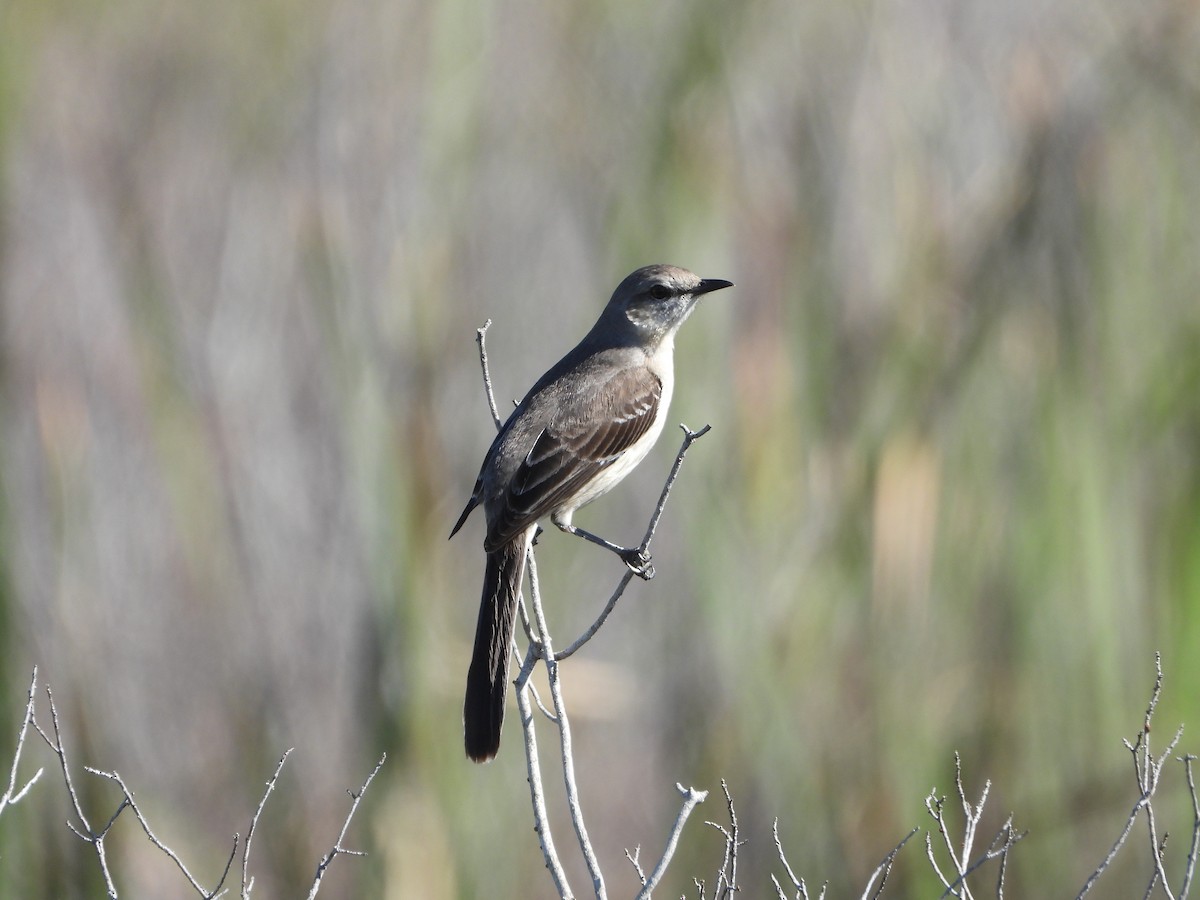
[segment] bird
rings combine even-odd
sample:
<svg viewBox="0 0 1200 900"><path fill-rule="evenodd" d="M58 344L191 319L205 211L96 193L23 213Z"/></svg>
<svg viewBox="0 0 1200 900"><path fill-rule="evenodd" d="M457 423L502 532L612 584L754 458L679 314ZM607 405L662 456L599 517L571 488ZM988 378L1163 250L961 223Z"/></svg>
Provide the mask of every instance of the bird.
<svg viewBox="0 0 1200 900"><path fill-rule="evenodd" d="M484 459L472 493L449 537L456 535L476 507L483 505L486 523L484 580L463 709L465 751L472 761L484 763L498 754L505 709L511 645L528 550L538 531L538 521L547 517L560 529L614 551L635 574L647 579L654 574L649 557L637 548L623 548L572 524L573 512L611 490L641 462L661 434L674 388L674 336L703 295L734 286L725 279L704 279L681 267L658 264L639 268L621 281L588 334L534 384L499 430Z"/></svg>

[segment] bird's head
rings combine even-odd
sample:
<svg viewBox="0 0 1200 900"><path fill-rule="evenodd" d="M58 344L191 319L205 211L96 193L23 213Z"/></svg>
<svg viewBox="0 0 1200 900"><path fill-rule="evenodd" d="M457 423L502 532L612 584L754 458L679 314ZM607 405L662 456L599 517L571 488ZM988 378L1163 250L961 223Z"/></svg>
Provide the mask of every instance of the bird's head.
<svg viewBox="0 0 1200 900"><path fill-rule="evenodd" d="M719 279L703 279L688 270L670 265L656 264L638 269L625 278L614 291L604 315L620 324L622 330L631 329L638 343L648 348L656 347L665 339L671 337L692 311L698 299L704 294L732 286L732 282Z"/></svg>

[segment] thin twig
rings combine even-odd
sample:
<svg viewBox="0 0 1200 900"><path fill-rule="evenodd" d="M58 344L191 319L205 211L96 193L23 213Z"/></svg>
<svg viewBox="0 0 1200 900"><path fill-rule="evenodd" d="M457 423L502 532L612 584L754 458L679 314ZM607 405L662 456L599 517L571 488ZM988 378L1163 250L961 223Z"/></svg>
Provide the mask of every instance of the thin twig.
<svg viewBox="0 0 1200 900"><path fill-rule="evenodd" d="M1173 897L1168 885L1165 880L1165 874L1160 866L1155 872L1147 889L1145 896L1147 899L1153 892L1154 888L1160 879L1163 878L1163 890L1169 897ZM1155 848L1156 858L1160 859L1164 858L1166 844L1169 838L1169 833L1164 833L1162 840Z"/></svg>
<svg viewBox="0 0 1200 900"><path fill-rule="evenodd" d="M572 655L589 641L603 625L621 598L633 577L632 571L626 569L608 601L595 621L573 642L565 649L556 654L556 661L563 661Z"/></svg>
<svg viewBox="0 0 1200 900"><path fill-rule="evenodd" d="M548 721L556 723L558 720L556 715L545 704L535 684L529 680L537 661L540 657L540 652L533 653L531 665L527 660L521 660L518 650L514 644L512 650L520 666L518 677L515 681L516 689L521 690L528 686L534 703L542 714ZM540 646L540 642L531 639L531 645L536 651Z"/></svg>
<svg viewBox="0 0 1200 900"><path fill-rule="evenodd" d="M275 788L279 777L289 755L293 752L294 748L289 748L281 757L271 778L266 784L266 788L250 824L243 850L242 867L241 895L243 900L247 900L253 888L253 879L248 877L248 863L252 841L268 798Z"/></svg>
<svg viewBox="0 0 1200 900"><path fill-rule="evenodd" d="M27 793L43 774L44 769L40 768L20 790L16 790L16 780L23 747L30 725L34 718L35 697L38 671L34 665L27 695L27 702L23 719L18 733L17 742L6 790L0 797L0 815L8 805L14 805L22 800Z"/></svg>
<svg viewBox="0 0 1200 900"><path fill-rule="evenodd" d="M737 864L738 848L742 842L738 841L738 825L736 813L726 780L722 779L721 784L727 803L727 808L731 824L729 830L711 821L705 823L721 832L725 838L725 849L721 866L718 872L714 889L714 900L720 900L741 889L737 885Z"/></svg>
<svg viewBox="0 0 1200 900"><path fill-rule="evenodd" d="M941 897L943 898L953 893L957 887L962 886L964 890L969 892L966 885L966 879L988 861L997 858L1001 859L997 893L998 900L1003 899L1003 880L1009 851L1017 842L1025 837L1027 832L1016 834L1012 827L1012 817L1011 814L1005 824L993 839L987 851L972 863L968 864L954 882L948 884Z"/></svg>
<svg viewBox="0 0 1200 900"><path fill-rule="evenodd" d="M1155 874L1147 891L1152 892L1156 882L1161 880L1162 890L1169 900L1175 900L1166 874L1163 854L1167 836L1160 841L1158 837L1156 816L1151 800L1160 780L1162 770L1175 746L1181 738L1183 729L1181 725L1165 751L1156 759L1151 750L1151 719L1160 696L1163 677L1160 653L1156 653L1156 679L1150 702L1147 709L1142 730L1132 748L1135 770L1138 787L1146 801L1145 805L1148 837L1151 853L1155 866Z"/></svg>
<svg viewBox="0 0 1200 900"><path fill-rule="evenodd" d="M1140 797L1131 810L1123 829L1106 856L1091 874L1078 894L1076 900L1085 896L1092 888L1098 879L1112 862L1130 834L1136 822L1138 815L1148 798Z"/></svg>
<svg viewBox="0 0 1200 900"><path fill-rule="evenodd" d="M83 829L78 829L69 819L66 823L68 828L82 840L92 845L96 852L102 875L105 882L106 893L109 898L116 898L118 894L109 869L104 841L108 831L116 819L128 804L128 798L122 801L102 831L98 833L94 832L83 810L71 776L65 748L62 741L59 720L51 689L48 684L45 689L51 715L53 740L34 718L32 725L58 759L74 812Z"/></svg>
<svg viewBox="0 0 1200 900"><path fill-rule="evenodd" d="M810 900L807 884L803 878L796 875L786 856L778 830L778 817L773 822L772 833L778 857L783 865L792 886L796 891L796 900ZM778 896L786 900L781 886L775 876L770 875ZM828 880L822 886L818 900L824 900L828 885Z"/></svg>
<svg viewBox="0 0 1200 900"><path fill-rule="evenodd" d="M634 868L640 883L643 887L648 880L640 863L640 855L641 845L636 845L632 853L626 848L625 855Z"/></svg>
<svg viewBox="0 0 1200 900"><path fill-rule="evenodd" d="M1186 900L1192 883L1197 857L1200 852L1200 798L1198 798L1192 764L1198 757L1188 754L1180 758L1185 768L1186 779L1192 804L1193 818L1192 839L1189 851L1183 880L1180 891L1180 900Z"/></svg>
<svg viewBox="0 0 1200 900"><path fill-rule="evenodd" d="M1147 803L1146 810L1151 849L1158 877L1162 880L1162 888L1169 900L1175 900L1165 869L1165 847L1169 834L1164 832L1162 839L1158 839L1155 813L1152 803ZM1163 768L1183 735L1183 725L1181 724L1166 748L1157 760L1151 759L1149 769L1152 781L1144 788L1150 795L1154 794L1160 782ZM1149 758L1149 745L1147 740L1145 751ZM1149 731L1147 726L1147 736Z"/></svg>
<svg viewBox="0 0 1200 900"><path fill-rule="evenodd" d="M352 801L351 805L334 845L331 849L322 859L318 865L314 880L307 899L312 900L318 894L324 874L338 855L365 856L365 851L350 850L342 846L347 831L363 796L386 761L386 753L384 753L357 792L348 791Z"/></svg>
<svg viewBox="0 0 1200 900"><path fill-rule="evenodd" d="M1028 834L1027 830L1017 834L1012 830L1012 823L1013 815L1011 814L1006 822L1004 832L1006 836L1000 859L997 883L997 900L1003 900L1004 894L1004 884L1009 856L1009 852L1016 842L1025 838Z"/></svg>
<svg viewBox="0 0 1200 900"><path fill-rule="evenodd" d="M943 815L945 798L936 796L936 788L925 798L925 804L929 813L938 824L939 831L950 848L950 854L953 860L953 848L950 844ZM931 866L944 887L949 887L950 881L943 873L937 861L933 848L931 834L927 831L925 835L926 854Z"/></svg>
<svg viewBox="0 0 1200 900"><path fill-rule="evenodd" d="M552 704L557 721L567 806L577 839L591 878L596 897L601 900L607 896L603 875L590 840L582 812L581 803L575 775L571 730L551 639L541 601L536 561L531 551L528 556L527 568L530 586L530 601L537 631L541 637L540 654L546 667Z"/></svg>
<svg viewBox="0 0 1200 900"><path fill-rule="evenodd" d="M685 456L692 444L712 429L708 424L694 433L684 425L680 426L684 433L684 438L662 490L642 541L638 549L644 553L648 551L649 546L665 508L667 500L677 478ZM564 650L555 655L556 660L561 661L571 656L594 636L603 625L625 591L633 576L632 571L626 570L599 616L579 637Z"/></svg>
<svg viewBox="0 0 1200 900"><path fill-rule="evenodd" d="M662 878L676 850L679 838L687 820L696 806L707 798L708 791L698 791L694 788L686 788L677 783L676 787L684 799L681 807L669 836L661 858L637 895L636 900L648 900Z"/></svg>
<svg viewBox="0 0 1200 900"><path fill-rule="evenodd" d="M655 532L666 505L668 497L678 476L685 455L693 443L711 430L711 425L707 424L697 431L692 431L683 423L679 426L684 433L684 439L665 483L639 549L646 550Z"/></svg>
<svg viewBox="0 0 1200 900"><path fill-rule="evenodd" d="M881 895L894 864L896 858L901 850L914 835L919 831L919 827L914 827L884 858L873 872L866 886L862 895L863 900L877 900ZM821 898L825 893L826 888L822 887ZM875 886L876 877L880 879L878 885ZM876 889L871 892L874 885Z"/></svg>
<svg viewBox="0 0 1200 900"><path fill-rule="evenodd" d="M479 355L487 402L495 427L499 430L503 424L499 414L494 395L492 383L486 350L485 339L486 332L492 323L492 319L488 318L482 327L478 328L476 334L476 339L479 349Z"/></svg>
<svg viewBox="0 0 1200 900"><path fill-rule="evenodd" d="M85 766L85 771L116 783L124 795L122 806L113 816L102 831L101 835L107 832L123 808L131 809L150 842L174 862L176 866L196 892L205 898L213 898L220 891L231 867L238 845L238 839L235 834L233 847L220 880L211 891L206 890L191 873L178 854L155 835L143 813L136 803L132 792L117 772L108 772Z"/></svg>
<svg viewBox="0 0 1200 900"><path fill-rule="evenodd" d="M522 659L521 652L515 636L510 646L510 653L519 665L518 676L514 682L517 691L521 691L528 683L534 703L548 721L557 722L557 717L544 703L537 688L529 679L538 659L541 657L540 640L534 632L527 610L523 592L518 597L518 607L519 617L523 625L528 644L536 650L533 656ZM532 558L532 545L526 550L527 558Z"/></svg>
<svg viewBox="0 0 1200 900"><path fill-rule="evenodd" d="M1155 653L1156 676L1149 703L1145 712L1142 728L1134 741L1123 740L1125 747L1131 752L1139 795L1128 816L1124 827L1104 859L1091 874L1078 894L1076 900L1085 896L1112 862L1130 834L1142 809L1149 809L1160 778L1162 768L1167 758L1182 736L1182 725L1177 731L1163 754L1156 761L1149 750L1151 721L1161 694L1163 675L1161 663L1161 653ZM1155 836L1152 840L1152 852L1155 857L1155 875L1160 878L1164 875L1162 860L1158 853L1159 842ZM1164 887L1169 891L1164 877Z"/></svg>
<svg viewBox="0 0 1200 900"><path fill-rule="evenodd" d="M527 774L533 808L534 828L539 840L546 866L561 898L570 898L574 896L557 853L549 823L542 780L530 694L532 687L528 680L528 674L539 659L536 645L530 644L523 667L517 681L516 696L520 722L524 737Z"/></svg>
<svg viewBox="0 0 1200 900"><path fill-rule="evenodd" d="M964 818L962 843L957 848L951 836L945 813L945 797L939 797L935 789L926 798L925 803L927 810L936 823L952 865L955 876L952 880L944 874L937 861L931 834L926 832L926 855L933 870L945 889L941 897L953 896L967 899L973 897L967 878L990 860L1000 858L997 892L998 900L1003 899L1003 887L1008 855L1015 843L1024 837L1025 833L1017 834L1013 831L1011 814L1002 828L994 837L983 854L972 862L970 856L990 791L991 781L986 780L978 801L973 804L969 801L963 782L961 756L955 752L955 787Z"/></svg>
<svg viewBox="0 0 1200 900"><path fill-rule="evenodd" d="M801 895L806 895L807 891L802 879L799 879L794 872L786 856L779 833L779 821L777 816L773 822L772 833L778 857L783 865L788 878L794 888L801 892ZM781 892L778 884L776 881L776 889Z"/></svg>
<svg viewBox="0 0 1200 900"><path fill-rule="evenodd" d="M966 795L962 780L961 761L961 755L955 751L955 780L957 792L964 811L964 834L961 852L959 859L964 864L969 859L975 836L977 826L991 786L990 780L986 780L978 804L973 808Z"/></svg>

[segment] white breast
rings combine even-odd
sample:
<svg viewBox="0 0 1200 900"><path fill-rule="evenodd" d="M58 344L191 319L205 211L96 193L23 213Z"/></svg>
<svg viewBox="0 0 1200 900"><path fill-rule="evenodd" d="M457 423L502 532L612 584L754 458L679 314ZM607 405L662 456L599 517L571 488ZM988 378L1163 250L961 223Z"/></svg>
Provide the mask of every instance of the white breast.
<svg viewBox="0 0 1200 900"><path fill-rule="evenodd" d="M661 379L662 391L658 404L657 415L645 434L593 479L584 490L553 513L553 521L570 524L573 511L605 494L623 480L647 455L663 431L673 393L672 342L668 340L659 349L651 363L651 367Z"/></svg>

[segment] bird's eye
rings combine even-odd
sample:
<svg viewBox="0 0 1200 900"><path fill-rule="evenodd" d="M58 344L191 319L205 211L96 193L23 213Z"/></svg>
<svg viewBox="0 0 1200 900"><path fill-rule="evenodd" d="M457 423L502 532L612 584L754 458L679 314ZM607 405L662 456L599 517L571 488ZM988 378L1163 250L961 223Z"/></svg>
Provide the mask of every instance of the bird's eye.
<svg viewBox="0 0 1200 900"><path fill-rule="evenodd" d="M655 284L649 291L651 297L655 300L661 301L665 300L671 296L671 291L666 285L660 284Z"/></svg>

